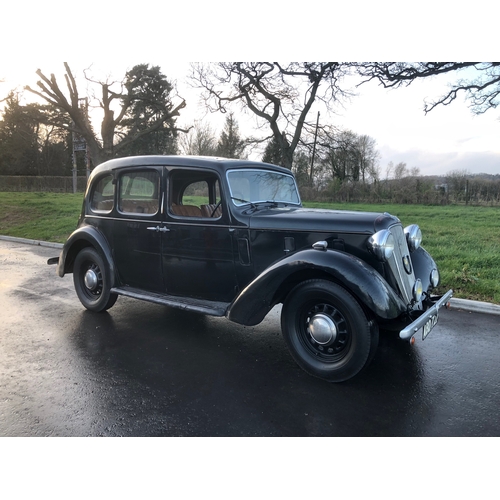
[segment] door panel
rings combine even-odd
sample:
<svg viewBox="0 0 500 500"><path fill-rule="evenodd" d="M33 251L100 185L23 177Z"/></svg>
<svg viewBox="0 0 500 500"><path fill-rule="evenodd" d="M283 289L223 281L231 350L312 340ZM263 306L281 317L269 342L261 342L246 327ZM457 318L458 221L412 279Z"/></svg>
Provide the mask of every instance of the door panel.
<svg viewBox="0 0 500 500"><path fill-rule="evenodd" d="M114 257L120 280L122 284L151 291L163 291L164 287L162 272L161 246L162 242L160 228L162 224L160 209L160 193L161 171L156 169L146 170L142 169L138 171L128 171L121 174L118 180L118 214L114 228Z"/></svg>
<svg viewBox="0 0 500 500"><path fill-rule="evenodd" d="M215 172L188 168L178 168L169 170L168 187L168 201L165 215L166 225L169 231L163 234L163 264L164 280L167 292L176 295L212 300L229 302L234 298L236 291L232 237L227 211L221 196L219 179Z"/></svg>
<svg viewBox="0 0 500 500"><path fill-rule="evenodd" d="M166 224L170 231L163 235L163 258L164 276L167 292L172 294L221 301L230 301L235 295L235 283L231 234L228 227L219 227L215 225L207 225L199 224L191 220L183 223Z"/></svg>

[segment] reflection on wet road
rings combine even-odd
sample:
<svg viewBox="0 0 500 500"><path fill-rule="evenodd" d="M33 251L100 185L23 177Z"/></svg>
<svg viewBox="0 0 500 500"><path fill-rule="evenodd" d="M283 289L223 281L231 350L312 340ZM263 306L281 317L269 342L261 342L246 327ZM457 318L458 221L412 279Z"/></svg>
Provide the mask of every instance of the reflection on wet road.
<svg viewBox="0 0 500 500"><path fill-rule="evenodd" d="M280 333L279 310L275 309L261 325L252 328L240 326L221 318L206 317L120 297L109 313L97 314L84 311L75 294L71 275L61 279L56 276L55 267L44 264L57 250L0 241L0 323L0 436L461 436L500 436L500 374L497 363L500 318L457 311L443 311L439 324L426 341L411 345L383 336L377 354L367 370L349 382L333 385L308 376L292 361Z"/></svg>

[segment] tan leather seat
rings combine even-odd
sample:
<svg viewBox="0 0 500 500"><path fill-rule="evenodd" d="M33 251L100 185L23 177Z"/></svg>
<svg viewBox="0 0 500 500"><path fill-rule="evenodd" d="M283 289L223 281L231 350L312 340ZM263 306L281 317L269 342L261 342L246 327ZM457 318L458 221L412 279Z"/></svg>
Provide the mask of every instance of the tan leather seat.
<svg viewBox="0 0 500 500"><path fill-rule="evenodd" d="M126 213L134 213L155 214L158 210L158 200L122 200L121 202L120 211Z"/></svg>
<svg viewBox="0 0 500 500"><path fill-rule="evenodd" d="M220 205L217 207L217 205L218 204L207 204L205 205L201 205L201 212L203 217L211 218L209 217L217 218L221 216L222 214L222 209ZM213 215L212 214L214 211L216 207L217 209Z"/></svg>
<svg viewBox="0 0 500 500"><path fill-rule="evenodd" d="M102 200L97 202L93 202L91 207L93 211L103 211L108 212L112 210L113 206L113 201L112 199L110 200Z"/></svg>
<svg viewBox="0 0 500 500"><path fill-rule="evenodd" d="M200 208L196 206L190 205L180 205L172 204L171 208L172 214L176 215L188 217L202 217L202 213Z"/></svg>

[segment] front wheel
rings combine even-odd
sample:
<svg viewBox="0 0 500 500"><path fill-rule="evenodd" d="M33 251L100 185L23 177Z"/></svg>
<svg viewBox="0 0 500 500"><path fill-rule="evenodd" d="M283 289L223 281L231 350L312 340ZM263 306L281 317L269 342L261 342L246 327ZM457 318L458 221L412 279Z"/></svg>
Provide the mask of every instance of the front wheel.
<svg viewBox="0 0 500 500"><path fill-rule="evenodd" d="M292 356L299 366L308 373L331 382L341 382L353 377L362 370L374 353L378 338L378 329L375 329L354 297L341 286L325 280L311 280L296 286L287 297L282 310L281 322L283 335Z"/></svg>
<svg viewBox="0 0 500 500"><path fill-rule="evenodd" d="M78 253L75 261L73 271L74 286L77 294L82 304L88 309L92 311L99 312L106 310L113 306L117 299L117 295L110 292L110 279L103 260L97 251L92 248L85 248Z"/></svg>

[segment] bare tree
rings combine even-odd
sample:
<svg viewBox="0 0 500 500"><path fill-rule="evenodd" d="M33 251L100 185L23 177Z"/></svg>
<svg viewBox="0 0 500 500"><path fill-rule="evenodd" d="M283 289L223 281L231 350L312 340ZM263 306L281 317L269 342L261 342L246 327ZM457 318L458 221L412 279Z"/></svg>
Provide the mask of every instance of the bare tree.
<svg viewBox="0 0 500 500"><path fill-rule="evenodd" d="M406 163L404 162L399 162L394 168L394 177L396 180L400 180L404 178L409 176L409 171Z"/></svg>
<svg viewBox="0 0 500 500"><path fill-rule="evenodd" d="M470 70L467 78L458 78L449 91L438 99L424 106L426 114L438 105L447 105L454 101L460 93L464 93L470 104L472 111L476 114L481 114L490 109L496 108L500 102L500 62L425 62L413 63L391 62L370 62L368 63L360 63L355 65L359 74L366 78L365 82L376 78L385 88L394 88L404 85L408 85L415 80L455 72L459 73L465 70Z"/></svg>
<svg viewBox="0 0 500 500"><path fill-rule="evenodd" d="M47 77L39 68L36 73L41 78L37 83L39 91L26 87L26 89L42 98L69 116L74 124L68 128L84 137L89 147L91 157L95 165L114 156L133 141L149 133L166 128L174 129L174 120L187 103L183 100L174 107L169 94L172 88L160 72L158 67L149 68L148 65L138 65L128 72L122 82L92 81L100 87L101 93L99 104L104 116L101 123L100 138L95 132L81 105L81 99L74 76L68 64L64 63L66 71L65 80L68 97L61 88L54 74ZM130 121L131 114L138 103L145 103L148 99L155 112L146 116L147 120L140 127L136 123L127 127L119 127L126 118Z"/></svg>
<svg viewBox="0 0 500 500"><path fill-rule="evenodd" d="M349 130L344 130L334 136L332 142L328 143L323 158L324 163L328 165L331 171L332 178L336 178L343 182L351 180L354 181L359 181L359 169L357 145L357 137L355 133Z"/></svg>
<svg viewBox="0 0 500 500"><path fill-rule="evenodd" d="M362 135L357 137L357 147L359 158L359 169L363 184L364 184L368 178L377 179L378 177L378 162L380 158L380 154L376 147L376 140L367 135Z"/></svg>
<svg viewBox="0 0 500 500"><path fill-rule="evenodd" d="M255 115L261 123L266 124L272 132L264 140L274 139L281 149L282 166L292 169L293 157L303 130L307 125L307 117L313 103L317 100L321 100L328 106L349 93L341 89L339 82L346 72L348 66L337 62L290 63L284 64L275 62L229 62L206 65L198 64L192 65L191 79L196 87L204 89L204 98L209 110L226 112L232 103L238 103Z"/></svg>
<svg viewBox="0 0 500 500"><path fill-rule="evenodd" d="M217 148L217 140L214 131L208 122L195 122L194 126L190 128L190 130L180 138L180 147L183 153L187 155L206 156L215 156Z"/></svg>

